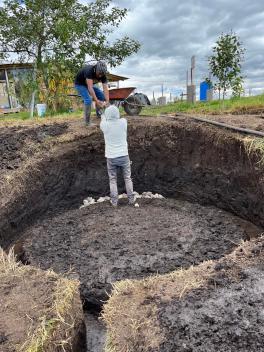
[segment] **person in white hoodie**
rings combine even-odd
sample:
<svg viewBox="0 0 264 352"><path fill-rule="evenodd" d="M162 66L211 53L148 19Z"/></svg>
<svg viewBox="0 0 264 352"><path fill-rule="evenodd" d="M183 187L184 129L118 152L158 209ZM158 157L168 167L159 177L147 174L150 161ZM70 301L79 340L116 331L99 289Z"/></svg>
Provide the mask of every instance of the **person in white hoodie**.
<svg viewBox="0 0 264 352"><path fill-rule="evenodd" d="M129 204L134 204L135 200L133 192L133 185L131 177L131 165L128 152L127 135L127 120L124 118L120 118L120 114L119 110L114 104L105 109L105 111L101 119L100 127L104 135L105 145L105 156L107 159L107 166L109 178L111 204L116 207L118 204L117 172L118 167L122 169Z"/></svg>

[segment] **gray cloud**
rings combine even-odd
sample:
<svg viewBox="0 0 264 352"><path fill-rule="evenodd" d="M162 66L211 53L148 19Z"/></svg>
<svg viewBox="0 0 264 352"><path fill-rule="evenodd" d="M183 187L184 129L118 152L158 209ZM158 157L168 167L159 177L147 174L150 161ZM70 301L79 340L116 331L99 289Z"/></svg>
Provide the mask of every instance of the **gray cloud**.
<svg viewBox="0 0 264 352"><path fill-rule="evenodd" d="M245 84L248 88L264 88L263 78L264 74L264 62L263 58L264 40L264 9L262 0L216 0L209 5L208 1L202 0L190 0L185 3L173 0L162 1L158 0L143 0L139 1L131 0L115 0L116 5L130 8L130 12L114 36L126 34L140 41L142 45L140 52L125 61L116 71L121 74L131 77L131 83L135 83L140 91L144 89L149 94L156 89L160 90L161 83L173 88L185 89L186 70L190 65L190 57L195 54L197 59L196 78L196 83L200 82L208 73L207 57L211 54L211 50L216 40L222 32L226 33L232 30L238 34L246 49L245 60L243 67L243 71L246 77Z"/></svg>
<svg viewBox="0 0 264 352"><path fill-rule="evenodd" d="M243 72L246 77L245 84L247 88L264 88L264 62L263 58L264 46L264 8L262 0L216 0L210 3L206 0L188 0L184 2L177 0L112 0L113 5L130 8L130 11L118 29L112 35L113 39L123 35L127 35L140 41L142 46L139 52L126 60L120 67L113 69L115 73L127 76L132 78L124 84L137 86L139 91L147 92L150 96L154 90L156 95L160 94L162 83L168 92L179 92L185 89L186 71L190 65L190 59L192 55L196 55L197 66L195 75L197 84L208 75L207 57L211 54L211 50L216 40L222 32L226 33L232 30L238 34L246 49L245 60L243 67ZM91 1L80 0L84 3Z"/></svg>

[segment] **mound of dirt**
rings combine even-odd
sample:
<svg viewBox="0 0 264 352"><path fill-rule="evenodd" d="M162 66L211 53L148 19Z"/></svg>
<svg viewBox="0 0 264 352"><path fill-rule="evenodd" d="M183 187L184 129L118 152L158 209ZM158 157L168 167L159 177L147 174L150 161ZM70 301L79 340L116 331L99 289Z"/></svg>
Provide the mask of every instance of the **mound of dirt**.
<svg viewBox="0 0 264 352"><path fill-rule="evenodd" d="M242 245L231 254L216 262L208 262L187 270L182 270L166 275L139 281L125 281L117 284L112 296L104 308L103 316L108 328L108 348L117 351L176 352L216 352L258 352L263 351L264 337L263 331L264 317L263 313L264 305L264 271L263 258L264 239L262 238Z"/></svg>
<svg viewBox="0 0 264 352"><path fill-rule="evenodd" d="M72 269L81 281L81 293L86 302L100 306L107 298L107 292L111 291L113 283L119 280L130 278L141 278L158 273L163 274L171 271L178 267L186 267L210 259L218 259L226 253L230 253L241 241L256 235L262 231L253 225L214 207L207 207L178 200L139 199L139 208L127 206L124 202L117 210L108 203L96 204L87 208L68 211L58 216L41 221L36 225L30 228L24 235L23 254L28 262L43 269L52 269L60 273L65 273Z"/></svg>
<svg viewBox="0 0 264 352"><path fill-rule="evenodd" d="M21 162L32 156L38 149L40 145L44 143L48 139L52 137L58 136L62 134L66 131L68 127L66 123L53 123L53 124L28 127L24 126L20 126L4 127L0 128L0 165L1 175L6 171L10 170L14 170L19 168Z"/></svg>
<svg viewBox="0 0 264 352"><path fill-rule="evenodd" d="M84 351L85 337L85 332L84 321L78 287L79 285L77 281L68 280L50 271L46 272L29 266L25 266L17 264L14 257L5 255L1 249L0 252L0 325L0 352L31 351L56 352L62 351Z"/></svg>

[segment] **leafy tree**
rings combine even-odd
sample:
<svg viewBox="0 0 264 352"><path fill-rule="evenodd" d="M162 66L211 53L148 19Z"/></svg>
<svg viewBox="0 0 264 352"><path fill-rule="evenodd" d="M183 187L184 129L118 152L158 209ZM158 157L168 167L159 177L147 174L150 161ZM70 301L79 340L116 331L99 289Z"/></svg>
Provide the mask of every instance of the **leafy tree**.
<svg viewBox="0 0 264 352"><path fill-rule="evenodd" d="M213 54L209 58L209 64L210 72L215 79L216 79L216 83L214 84L214 88L219 91L219 100L222 92L223 101L225 98L227 90L231 88L234 94L236 95L240 92L241 94L241 89L243 82L243 77L241 73L241 66L244 56L245 49L243 47L238 37L235 33L231 32L230 33L221 35L213 48Z"/></svg>
<svg viewBox="0 0 264 352"><path fill-rule="evenodd" d="M239 77L235 78L232 82L231 86L232 90L232 97L235 98L239 98L244 92L243 83L243 79L242 81L241 77Z"/></svg>
<svg viewBox="0 0 264 352"><path fill-rule="evenodd" d="M56 62L64 61L68 66L74 69L84 63L87 54L96 59L104 59L112 66L120 64L125 58L138 50L140 46L138 42L126 36L117 40L112 43L108 39L113 30L117 27L127 14L127 9L115 7L111 7L111 0L96 0L85 5L80 3L76 0L25 0L24 2L16 0L5 0L3 5L0 9L0 52L4 54L6 58L11 58L13 53L17 54L19 60L26 61L34 61L38 70L48 60L52 60Z"/></svg>
<svg viewBox="0 0 264 352"><path fill-rule="evenodd" d="M96 60L103 59L113 67L120 64L125 58L138 50L140 46L138 42L126 36L112 42L108 39L113 31L117 27L127 14L127 9L112 6L111 0L96 0L85 5L76 0L27 0L23 1L13 0L5 0L0 8L0 56L9 59L15 56L17 60L24 62L34 62L35 67L33 74L28 76L24 85L21 80L20 87L20 93L23 97L22 89L28 93L24 95L23 104L27 105L24 101L31 91L33 91L31 107L33 106L36 92L40 98L46 97L48 105L56 110L61 109L62 105L68 106L67 87L62 85L60 81L67 82L71 81L78 68L84 64L86 55ZM38 81L38 90L34 85Z"/></svg>

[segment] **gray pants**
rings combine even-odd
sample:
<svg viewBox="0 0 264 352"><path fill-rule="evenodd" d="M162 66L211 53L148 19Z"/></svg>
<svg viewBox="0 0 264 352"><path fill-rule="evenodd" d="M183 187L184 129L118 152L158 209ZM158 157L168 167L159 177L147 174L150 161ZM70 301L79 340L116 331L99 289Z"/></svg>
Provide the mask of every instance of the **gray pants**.
<svg viewBox="0 0 264 352"><path fill-rule="evenodd" d="M122 170L126 188L127 195L128 197L129 203L133 203L134 199L133 190L133 184L131 178L131 168L129 156L127 155L128 156L124 156L116 158L107 158L107 166L109 178L110 188L110 196L111 200L114 205L117 205L118 201L117 175L117 169L119 166Z"/></svg>

